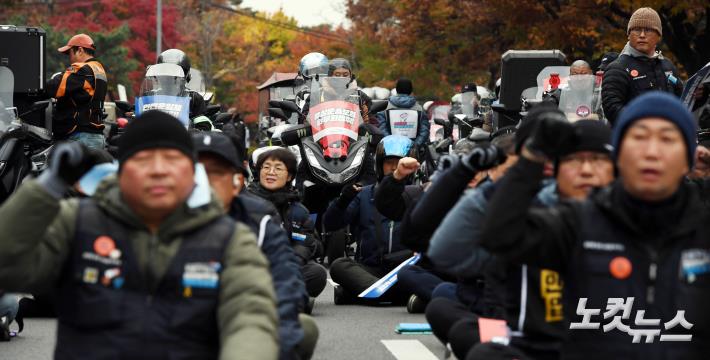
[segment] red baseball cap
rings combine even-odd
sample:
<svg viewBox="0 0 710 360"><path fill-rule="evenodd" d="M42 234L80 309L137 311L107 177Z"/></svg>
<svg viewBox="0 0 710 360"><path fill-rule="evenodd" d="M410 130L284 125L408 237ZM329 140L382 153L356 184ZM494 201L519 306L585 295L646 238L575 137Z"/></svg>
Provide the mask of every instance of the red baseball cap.
<svg viewBox="0 0 710 360"><path fill-rule="evenodd" d="M59 52L64 53L68 51L73 47L76 46L85 48L96 49L93 40L88 35L81 33L83 34L78 34L74 36L68 41L67 45L62 47L58 49Z"/></svg>

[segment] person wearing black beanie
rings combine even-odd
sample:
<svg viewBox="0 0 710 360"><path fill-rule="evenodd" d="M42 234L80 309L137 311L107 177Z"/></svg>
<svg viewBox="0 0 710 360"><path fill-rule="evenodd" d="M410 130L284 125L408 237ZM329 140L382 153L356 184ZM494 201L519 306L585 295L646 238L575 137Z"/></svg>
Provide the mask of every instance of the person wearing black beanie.
<svg viewBox="0 0 710 360"><path fill-rule="evenodd" d="M245 225L228 217L217 197L204 196L203 187L196 187L193 146L185 128L168 114L148 111L133 121L120 141L119 156L121 168L117 176L108 176L100 183L91 197L63 199L63 195L99 160L99 156L86 150L83 144L71 141L56 144L47 169L35 179L27 179L0 208L0 265L0 283L5 291L31 293L39 289L53 289L57 319L57 356L79 359L118 358L163 358L170 352L197 359L277 359L280 350L276 301L268 262L258 247L256 235Z"/></svg>
<svg viewBox="0 0 710 360"><path fill-rule="evenodd" d="M396 89L397 94L402 95L411 95L413 91L413 85L412 81L408 79L403 77L403 78L398 79L395 89Z"/></svg>

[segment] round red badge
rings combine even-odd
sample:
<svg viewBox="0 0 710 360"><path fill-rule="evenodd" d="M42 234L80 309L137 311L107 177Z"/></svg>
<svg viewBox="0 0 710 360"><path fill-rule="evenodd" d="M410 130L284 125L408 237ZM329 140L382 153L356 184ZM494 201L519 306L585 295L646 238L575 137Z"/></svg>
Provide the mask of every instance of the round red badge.
<svg viewBox="0 0 710 360"><path fill-rule="evenodd" d="M93 246L95 253L101 256L108 256L117 248L113 239L107 236L100 236L95 239Z"/></svg>
<svg viewBox="0 0 710 360"><path fill-rule="evenodd" d="M632 265L629 259L625 257L619 256L611 260L609 267L610 272L614 278L622 280L627 278L631 275L632 271Z"/></svg>
<svg viewBox="0 0 710 360"><path fill-rule="evenodd" d="M636 69L632 69L634 70L631 70L630 75L633 77L637 77L639 74L637 70Z"/></svg>

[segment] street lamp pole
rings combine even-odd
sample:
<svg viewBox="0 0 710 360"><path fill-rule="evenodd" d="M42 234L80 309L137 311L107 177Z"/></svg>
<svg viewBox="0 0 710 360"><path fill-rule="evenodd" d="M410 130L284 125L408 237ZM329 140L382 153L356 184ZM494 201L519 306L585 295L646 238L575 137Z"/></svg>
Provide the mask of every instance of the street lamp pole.
<svg viewBox="0 0 710 360"><path fill-rule="evenodd" d="M162 43L161 45L162 37L162 2L161 0L157 0L156 29L156 53L157 55L161 53Z"/></svg>

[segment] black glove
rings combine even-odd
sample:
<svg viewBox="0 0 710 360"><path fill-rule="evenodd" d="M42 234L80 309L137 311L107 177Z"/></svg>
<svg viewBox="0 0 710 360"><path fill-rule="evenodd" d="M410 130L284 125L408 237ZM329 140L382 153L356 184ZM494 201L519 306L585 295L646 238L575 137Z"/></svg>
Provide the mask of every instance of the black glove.
<svg viewBox="0 0 710 360"><path fill-rule="evenodd" d="M349 184L344 186L338 199L335 205L344 210L356 196L360 192L354 187L362 187L357 183L355 184Z"/></svg>
<svg viewBox="0 0 710 360"><path fill-rule="evenodd" d="M503 150L494 145L486 145L484 146L478 146L473 149L472 152L466 155L462 159L462 163L468 168L476 172L489 169L501 164L506 161L507 157Z"/></svg>
<svg viewBox="0 0 710 360"><path fill-rule="evenodd" d="M42 186L54 197L58 199L62 198L66 191L97 163L98 159L98 155L88 149L82 144L78 142L66 142L57 144L52 152L49 163L49 167L38 177L37 181Z"/></svg>
<svg viewBox="0 0 710 360"><path fill-rule="evenodd" d="M561 154L567 153L573 148L577 138L573 125L568 121L563 113L555 108L536 114L537 120L537 124L531 135L526 141L525 145L527 149L535 154L543 155L550 159L554 159Z"/></svg>

